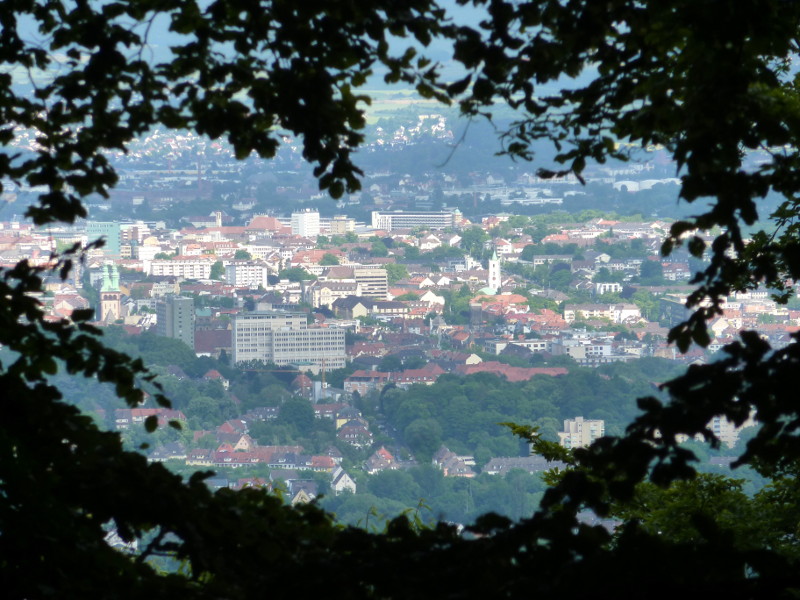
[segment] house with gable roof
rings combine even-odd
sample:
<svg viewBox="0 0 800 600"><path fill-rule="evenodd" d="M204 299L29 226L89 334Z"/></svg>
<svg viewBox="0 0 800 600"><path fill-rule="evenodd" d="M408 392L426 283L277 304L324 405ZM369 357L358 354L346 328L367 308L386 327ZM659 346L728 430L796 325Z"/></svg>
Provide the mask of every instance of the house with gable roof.
<svg viewBox="0 0 800 600"><path fill-rule="evenodd" d="M474 478L476 473L467 462L469 459L474 466L474 460L470 457L460 457L443 445L434 455L432 459L432 464L442 470L445 477L455 477Z"/></svg>
<svg viewBox="0 0 800 600"><path fill-rule="evenodd" d="M319 403L314 405L315 418L334 420L337 413L347 407L348 405L341 403L335 403L323 404Z"/></svg>
<svg viewBox="0 0 800 600"><path fill-rule="evenodd" d="M148 457L148 462L163 462L167 460L187 460L187 452L183 445L179 442L169 442L154 449Z"/></svg>
<svg viewBox="0 0 800 600"><path fill-rule="evenodd" d="M203 375L202 380L205 381L219 381L222 385L225 390L228 390L230 383L230 381L224 377L220 372L215 369L211 369Z"/></svg>
<svg viewBox="0 0 800 600"><path fill-rule="evenodd" d="M175 421L186 422L186 417L182 411L172 409L160 408L135 408L133 409L117 409L114 411L115 417L115 428L119 430L127 429L132 425L138 425L143 424L148 417L156 417L158 420L158 427L163 427L167 425L169 421Z"/></svg>
<svg viewBox="0 0 800 600"><path fill-rule="evenodd" d="M366 426L367 422L363 419L360 411L350 406L346 406L336 413L335 424L337 429L339 429L349 422L356 421Z"/></svg>
<svg viewBox="0 0 800 600"><path fill-rule="evenodd" d="M210 449L196 449L189 451L189 452L186 458L186 466L207 466L209 467L213 465L214 451Z"/></svg>
<svg viewBox="0 0 800 600"><path fill-rule="evenodd" d="M318 483L312 480L294 480L289 483L288 489L291 506L295 506L298 504L307 504L313 501L318 495Z"/></svg>
<svg viewBox="0 0 800 600"><path fill-rule="evenodd" d="M362 396L374 390L380 391L389 381L391 374L377 371L356 370L344 380L344 390L349 393L357 392Z"/></svg>
<svg viewBox="0 0 800 600"><path fill-rule="evenodd" d="M441 374L446 373L437 363L429 363L422 368L418 369L407 369L393 375L392 379L398 387L407 388L414 384L429 385L433 385Z"/></svg>
<svg viewBox="0 0 800 600"><path fill-rule="evenodd" d="M382 446L377 450L365 461L364 468L367 473L371 475L387 470L396 470L398 465L394 457L385 447Z"/></svg>
<svg viewBox="0 0 800 600"><path fill-rule="evenodd" d="M248 429L246 421L239 419L230 419L218 427L216 431L218 433L223 433L232 434L230 433L242 434L247 433Z"/></svg>
<svg viewBox="0 0 800 600"><path fill-rule="evenodd" d="M338 439L351 445L357 448L363 448L371 445L374 436L369 430L366 425L359 421L349 421L338 430L336 434Z"/></svg>
<svg viewBox="0 0 800 600"><path fill-rule="evenodd" d="M331 487L335 496L345 492L356 493L356 483L346 472L342 467L337 467L332 474Z"/></svg>
<svg viewBox="0 0 800 600"><path fill-rule="evenodd" d="M318 472L333 472L337 464L332 457L325 455L313 455L311 458L311 470Z"/></svg>

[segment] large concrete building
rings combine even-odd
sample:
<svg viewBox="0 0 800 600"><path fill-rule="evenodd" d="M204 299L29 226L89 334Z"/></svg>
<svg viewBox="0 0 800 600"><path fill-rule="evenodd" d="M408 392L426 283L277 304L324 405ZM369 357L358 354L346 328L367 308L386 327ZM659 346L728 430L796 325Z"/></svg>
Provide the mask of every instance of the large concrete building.
<svg viewBox="0 0 800 600"><path fill-rule="evenodd" d="M121 226L119 222L108 222L86 221L86 233L87 241L92 242L102 238L104 244L101 250L105 256L114 257L119 257L121 252Z"/></svg>
<svg viewBox="0 0 800 600"><path fill-rule="evenodd" d="M306 209L292 212L291 221L292 234L304 237L316 238L320 233L320 216L318 211L314 209Z"/></svg>
<svg viewBox="0 0 800 600"><path fill-rule="evenodd" d="M346 365L345 342L345 333L343 329L333 328L307 327L306 314L275 311L258 311L236 315L233 320L233 362L258 361L275 364L279 366L296 365L313 370L342 368Z"/></svg>
<svg viewBox="0 0 800 600"><path fill-rule="evenodd" d="M194 351L195 344L195 315L193 299L179 296L167 296L156 304L157 319L156 330L158 335L181 340Z"/></svg>
<svg viewBox="0 0 800 600"><path fill-rule="evenodd" d="M579 416L574 419L569 419L564 421L564 431L558 433L560 445L569 448L578 448L590 446L597 439L605 435L604 420L589 420Z"/></svg>
<svg viewBox="0 0 800 600"><path fill-rule="evenodd" d="M362 266L354 268L354 277L356 282L360 288L360 296L367 298L372 298L385 301L388 297L388 274L385 268L375 268Z"/></svg>
<svg viewBox="0 0 800 600"><path fill-rule="evenodd" d="M433 211L418 211L414 212L406 211L394 211L390 212L378 211L372 211L372 228L388 231L400 229L412 229L418 227L422 227L426 229L443 229L454 227L456 223L455 213L446 211L437 212Z"/></svg>

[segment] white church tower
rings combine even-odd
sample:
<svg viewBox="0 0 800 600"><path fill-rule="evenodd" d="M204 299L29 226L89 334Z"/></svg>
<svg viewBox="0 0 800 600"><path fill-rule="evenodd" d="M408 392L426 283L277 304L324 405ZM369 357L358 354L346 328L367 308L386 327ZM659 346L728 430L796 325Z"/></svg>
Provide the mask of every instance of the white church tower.
<svg viewBox="0 0 800 600"><path fill-rule="evenodd" d="M497 256L495 249L491 258L488 263L488 278L487 287L492 290L495 294L499 293L501 286L501 271L500 262Z"/></svg>

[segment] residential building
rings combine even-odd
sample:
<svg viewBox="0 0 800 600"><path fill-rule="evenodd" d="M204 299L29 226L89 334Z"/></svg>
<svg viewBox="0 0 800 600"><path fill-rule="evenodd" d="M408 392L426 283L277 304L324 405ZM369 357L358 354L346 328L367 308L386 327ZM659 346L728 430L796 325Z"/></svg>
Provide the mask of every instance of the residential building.
<svg viewBox="0 0 800 600"><path fill-rule="evenodd" d="M567 465L559 461L550 461L540 456L533 455L524 457L499 457L493 458L483 467L482 472L491 475L505 475L513 470L524 470L531 474L538 473L556 468L563 468Z"/></svg>
<svg viewBox="0 0 800 600"><path fill-rule="evenodd" d="M346 319L353 319L369 315L372 304L372 302L363 298L354 296L348 296L348 297L336 299L332 305L332 309L338 317Z"/></svg>
<svg viewBox="0 0 800 600"><path fill-rule="evenodd" d="M475 464L474 457L468 456L458 456L443 445L434 455L432 459L432 464L440 469L445 477L454 477L473 478L477 475L472 468Z"/></svg>
<svg viewBox="0 0 800 600"><path fill-rule="evenodd" d="M314 308L325 307L332 310L335 301L340 298L345 298L349 296L362 296L361 285L355 282L339 281L334 280L330 281L324 281L316 280L305 286L303 293L304 301L309 302Z"/></svg>
<svg viewBox="0 0 800 600"><path fill-rule="evenodd" d="M344 492L356 493L356 483L341 467L337 467L332 474L331 485L334 495L338 495Z"/></svg>
<svg viewBox="0 0 800 600"><path fill-rule="evenodd" d="M757 424L754 418L754 411L743 424L737 426L736 424L722 416L715 416L708 425L718 439L729 448L735 446L738 441L740 432L746 428L755 426Z"/></svg>
<svg viewBox="0 0 800 600"><path fill-rule="evenodd" d="M377 371L357 370L346 378L343 385L346 392L350 393L357 392L363 396L370 392L375 390L380 391L389 381L391 374Z"/></svg>
<svg viewBox="0 0 800 600"><path fill-rule="evenodd" d="M352 421L347 423L338 430L336 435L339 440L349 444L357 448L369 447L373 441L373 434L364 424L357 421Z"/></svg>
<svg viewBox="0 0 800 600"><path fill-rule="evenodd" d="M564 431L558 433L560 445L569 448L578 448L590 446L597 439L605 435L604 424L604 420L587 420L580 416L573 419L564 420Z"/></svg>
<svg viewBox="0 0 800 600"><path fill-rule="evenodd" d="M403 317L408 314L409 308L405 303L398 301L384 301L380 302L370 302L370 313L374 316L399 316Z"/></svg>
<svg viewBox="0 0 800 600"><path fill-rule="evenodd" d="M621 293L623 289L622 283L615 282L598 282L594 284L595 288L594 291L595 295L602 295L608 293Z"/></svg>
<svg viewBox="0 0 800 600"><path fill-rule="evenodd" d="M571 323L578 319L606 319L614 323L621 323L626 322L633 323L638 322L641 318L641 310L634 304L581 304L577 305L566 305L564 308L564 318L567 323Z"/></svg>
<svg viewBox="0 0 800 600"><path fill-rule="evenodd" d="M186 279L209 279L214 260L205 258L197 258L176 259L168 260L155 260L145 265L148 275L157 276L169 276L180 277Z"/></svg>
<svg viewBox="0 0 800 600"><path fill-rule="evenodd" d="M266 288L268 285L268 278L269 270L267 266L248 261L235 261L228 263L225 267L225 274L227 282L236 287L241 287L256 288L261 287Z"/></svg>
<svg viewBox="0 0 800 600"><path fill-rule="evenodd" d="M190 298L177 296L167 296L162 300L158 301L156 305L157 320L156 329L157 334L162 336L181 340L194 351L195 345L195 321L194 300Z"/></svg>

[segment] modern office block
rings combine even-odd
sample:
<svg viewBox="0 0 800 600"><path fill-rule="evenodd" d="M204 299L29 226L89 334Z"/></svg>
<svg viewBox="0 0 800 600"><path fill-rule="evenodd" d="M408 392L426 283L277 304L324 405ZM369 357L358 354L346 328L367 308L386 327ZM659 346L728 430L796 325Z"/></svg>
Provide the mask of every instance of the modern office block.
<svg viewBox="0 0 800 600"><path fill-rule="evenodd" d="M344 330L335 328L307 327L306 314L275 311L258 311L236 315L233 320L233 362L259 361L279 365L309 365L314 368L336 369L344 367L346 362Z"/></svg>

